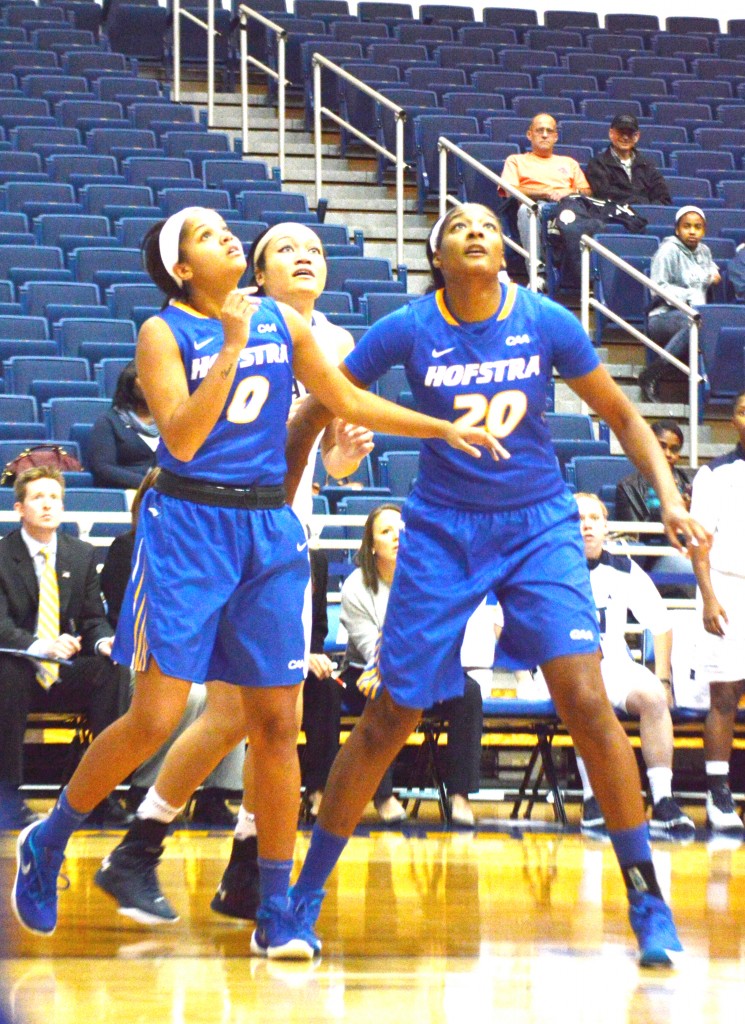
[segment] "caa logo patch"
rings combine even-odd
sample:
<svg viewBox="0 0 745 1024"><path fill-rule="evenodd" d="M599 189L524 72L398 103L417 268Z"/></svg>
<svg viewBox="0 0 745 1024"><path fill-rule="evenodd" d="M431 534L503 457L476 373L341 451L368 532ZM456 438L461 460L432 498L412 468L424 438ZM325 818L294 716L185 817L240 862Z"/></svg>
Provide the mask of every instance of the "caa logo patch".
<svg viewBox="0 0 745 1024"><path fill-rule="evenodd" d="M291 660L288 664L288 670L300 669L304 669L304 660L301 659L297 660Z"/></svg>
<svg viewBox="0 0 745 1024"><path fill-rule="evenodd" d="M277 325L274 323L261 323L257 325L257 329L258 333L268 333L277 332Z"/></svg>
<svg viewBox="0 0 745 1024"><path fill-rule="evenodd" d="M594 640L594 633L588 629L583 629L575 628L571 630L569 635L572 640Z"/></svg>
<svg viewBox="0 0 745 1024"><path fill-rule="evenodd" d="M508 336L505 341L505 345L509 347L526 344L530 344L531 340L528 334L522 334L520 335Z"/></svg>

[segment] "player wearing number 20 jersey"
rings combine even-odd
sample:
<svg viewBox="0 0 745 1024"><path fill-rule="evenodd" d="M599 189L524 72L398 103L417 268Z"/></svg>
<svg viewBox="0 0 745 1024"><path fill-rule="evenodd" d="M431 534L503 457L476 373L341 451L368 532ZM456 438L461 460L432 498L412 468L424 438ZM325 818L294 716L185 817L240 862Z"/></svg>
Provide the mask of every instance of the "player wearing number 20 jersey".
<svg viewBox="0 0 745 1024"><path fill-rule="evenodd" d="M505 626L499 645L499 661L508 668L529 668L561 655L589 653L598 647L597 625L576 511L561 475L544 415L553 367L566 378L582 377L597 367L598 358L576 318L558 305L513 284L504 286L497 314L483 322L458 322L446 307L443 290L431 293L373 324L344 363L359 382L369 385L393 365L403 363L417 409L432 415L487 426L510 453L509 460L469 459L435 441L423 441L415 488L404 508L398 560L378 662L360 682L372 696L382 682L399 704L420 708L462 693L462 676L458 654L466 621L487 592L495 592L505 612Z"/></svg>

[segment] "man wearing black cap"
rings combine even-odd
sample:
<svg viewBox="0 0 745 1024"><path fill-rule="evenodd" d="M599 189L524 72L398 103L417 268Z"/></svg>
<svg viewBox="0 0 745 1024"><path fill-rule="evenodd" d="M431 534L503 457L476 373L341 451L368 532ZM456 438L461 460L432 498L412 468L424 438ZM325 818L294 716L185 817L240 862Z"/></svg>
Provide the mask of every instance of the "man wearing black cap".
<svg viewBox="0 0 745 1024"><path fill-rule="evenodd" d="M670 205L672 201L666 182L654 162L636 149L640 134L639 124L635 116L628 114L619 114L613 118L609 131L610 147L590 160L586 169L586 175L595 197L627 204L655 204Z"/></svg>

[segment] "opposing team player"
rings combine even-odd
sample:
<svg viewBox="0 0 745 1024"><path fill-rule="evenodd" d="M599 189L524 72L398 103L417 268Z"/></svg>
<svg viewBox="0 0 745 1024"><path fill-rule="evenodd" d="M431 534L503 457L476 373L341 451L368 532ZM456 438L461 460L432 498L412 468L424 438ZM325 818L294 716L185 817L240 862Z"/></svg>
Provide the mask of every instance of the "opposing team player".
<svg viewBox="0 0 745 1024"><path fill-rule="evenodd" d="M297 750L296 703L305 668L304 608L309 588L307 537L296 515L285 505L286 423L293 392L293 375L324 397L336 415L374 429L441 438L476 456L472 442L483 444L496 459L503 448L483 429L426 417L357 391L322 355L307 324L294 310L236 288L247 266L242 246L215 211L195 207L184 209L150 230L142 246L149 273L168 298L162 312L144 322L138 338L137 365L141 385L160 431L158 482L145 497L139 518L133 566L116 637L114 657L138 671L130 710L95 739L48 818L20 832L12 903L22 925L37 933L50 934L56 927L58 876L68 839L91 810L170 735L182 714L191 682L210 682L206 715L210 744L180 761L181 773L158 791L153 817L163 818L178 809L225 753L247 734L256 754L261 903L251 944L257 956L311 958L317 944L292 915L288 897L300 783ZM232 715L233 696L222 697L235 685L241 686L241 716ZM172 749L192 741L187 730ZM142 839L148 841L145 818Z"/></svg>
<svg viewBox="0 0 745 1024"><path fill-rule="evenodd" d="M544 414L554 365L574 389L610 426L635 464L655 483L670 541L680 549L679 532L691 543L707 544L707 535L686 510L652 432L600 364L593 347L574 316L548 300L497 279L504 259L500 222L491 210L473 203L452 209L432 230L430 252L436 291L375 323L345 362L345 372L361 386L368 386L394 364L404 364L416 406L462 424L482 424L505 443L511 458L492 465L483 460L472 465L437 442L423 443L416 485L404 508L399 553L378 660L368 674L370 701L332 769L305 863L290 896L298 921L310 932L319 914L324 884L386 768L418 722L422 708L464 692L459 653L465 622L488 591L496 592L506 621L500 641L503 659L519 669L541 664L555 703L587 765L627 885L631 923L638 939L643 965L668 964L681 946L654 873L634 754L605 694L599 668L597 623L575 505L559 472ZM303 454L329 415L311 398L290 425L290 486L303 465Z"/></svg>

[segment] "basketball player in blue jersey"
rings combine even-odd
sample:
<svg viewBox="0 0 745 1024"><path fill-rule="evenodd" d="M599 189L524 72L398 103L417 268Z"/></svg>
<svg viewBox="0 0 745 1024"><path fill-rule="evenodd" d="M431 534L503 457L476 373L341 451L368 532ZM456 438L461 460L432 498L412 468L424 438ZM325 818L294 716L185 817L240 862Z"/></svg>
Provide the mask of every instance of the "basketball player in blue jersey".
<svg viewBox="0 0 745 1024"><path fill-rule="evenodd" d="M158 484L145 496L138 523L133 564L112 657L137 669L136 687L130 709L92 743L49 817L20 833L17 850L18 869L11 900L23 926L42 935L54 932L57 919L57 882L68 838L95 806L168 738L181 717L192 681L209 685L203 727L210 741L179 760L180 771L162 778L141 825L140 842L156 861L163 820L172 816L230 748L248 734L257 761L256 798L261 898L251 949L256 955L307 960L319 949L315 937L298 925L288 900L300 785L295 710L306 659L303 617L309 586L307 536L286 501L284 492L286 424L295 377L323 398L338 417L378 430L441 438L475 456L481 444L496 459L505 451L488 431L427 417L361 393L324 359L305 320L289 307L236 288L247 265L242 246L215 211L195 207L183 210L151 229L142 244L146 267L167 298L164 309L141 326L137 349L138 378L160 431ZM233 714L232 687L240 686L242 714ZM173 747L193 742L188 730Z"/></svg>
<svg viewBox="0 0 745 1024"><path fill-rule="evenodd" d="M404 364L417 408L462 424L483 424L509 448L509 461L469 463L436 441L424 441L415 488L404 508L398 560L378 657L366 675L371 699L332 768L306 860L290 896L299 922L311 930L319 913L325 883L386 768L418 722L422 708L463 693L459 654L465 623L487 592L494 591L503 609L505 622L500 641L503 660L517 670L541 664L555 704L584 760L606 820L628 890L630 918L645 966L668 964L681 947L670 912L661 895L653 867L636 763L629 742L607 699L600 674L597 623L576 508L559 471L544 414L553 366L610 426L633 461L653 483L662 503L664 522L672 544L708 544L708 536L686 510L661 451L647 425L606 372L575 317L551 301L498 279L503 260L503 243L498 218L486 207L469 203L452 209L433 229L429 250L437 290L375 323L343 364L348 377L366 388L394 364ZM289 427L290 487L303 464L303 451L329 416L310 398Z"/></svg>

